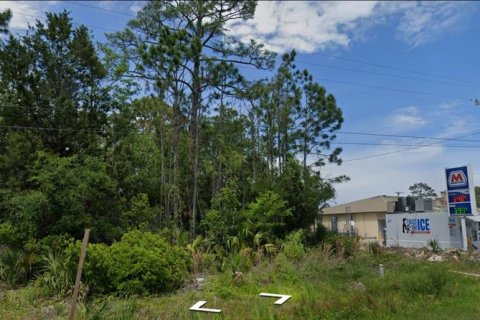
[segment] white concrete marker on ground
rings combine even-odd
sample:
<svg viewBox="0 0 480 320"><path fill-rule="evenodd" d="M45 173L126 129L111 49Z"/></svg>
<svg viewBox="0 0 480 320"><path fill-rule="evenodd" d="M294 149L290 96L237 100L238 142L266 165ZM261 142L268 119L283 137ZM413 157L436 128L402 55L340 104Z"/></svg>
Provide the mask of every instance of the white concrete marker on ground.
<svg viewBox="0 0 480 320"><path fill-rule="evenodd" d="M221 311L220 309L216 309L202 308L200 308L208 302L206 301L198 301L197 303L192 306L189 310L192 311L206 312L215 313L221 313Z"/></svg>
<svg viewBox="0 0 480 320"><path fill-rule="evenodd" d="M284 303L289 299L292 297L289 295L278 294L264 293L260 293L260 296L265 297L270 297L281 298L274 302L274 304L278 305L282 305Z"/></svg>

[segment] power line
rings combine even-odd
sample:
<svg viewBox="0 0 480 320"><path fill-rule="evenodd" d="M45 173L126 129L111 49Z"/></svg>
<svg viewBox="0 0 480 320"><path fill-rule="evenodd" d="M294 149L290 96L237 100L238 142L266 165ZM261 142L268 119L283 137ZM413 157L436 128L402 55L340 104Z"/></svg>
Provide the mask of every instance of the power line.
<svg viewBox="0 0 480 320"><path fill-rule="evenodd" d="M393 91L413 94L417 94L430 96L446 98L453 99L470 100L469 98L463 97L459 97L443 95L436 94L424 92L405 89L399 89L379 86L373 85L369 85L361 83L356 83L345 81L331 79L323 78L316 78L316 79L324 81L355 86L359 86L373 88L383 90Z"/></svg>
<svg viewBox="0 0 480 320"><path fill-rule="evenodd" d="M122 11L104 8L96 6L83 3L83 1L63 1L61 2L72 4L78 6L100 10L102 11L115 13L130 17L135 17L135 15L134 14Z"/></svg>
<svg viewBox="0 0 480 320"><path fill-rule="evenodd" d="M99 130L83 129L63 128L55 128L41 127L27 126L23 126L11 125L13 126L5 125L0 125L0 128L9 129L26 130L30 129L30 130L51 131L58 131L79 132L100 133L105 133L105 131Z"/></svg>
<svg viewBox="0 0 480 320"><path fill-rule="evenodd" d="M361 157L352 159L345 160L342 162L351 162L361 160L378 157L391 154L412 150L437 144L439 144L439 142L434 142L428 144L420 145L410 148L396 150L388 152ZM480 134L480 132L470 134L466 135L457 138L455 139L460 139L466 137Z"/></svg>
<svg viewBox="0 0 480 320"><path fill-rule="evenodd" d="M356 69L343 67L326 65L315 63L308 62L300 60L297 60L298 63L326 68L355 72L362 73L378 75L390 77L410 80L423 81L431 83L433 82L436 83L448 85L465 86L465 84L454 83L429 79L415 78L404 76L373 71ZM466 86L477 88L479 86L477 85L470 84Z"/></svg>
<svg viewBox="0 0 480 320"><path fill-rule="evenodd" d="M463 79L436 74L429 73L401 68L364 61L355 59L347 58L324 54L318 52L312 55L322 56L328 58L345 61L387 69L431 77L436 78L445 79L450 81L468 83L478 86L480 83ZM426 79L422 79L399 76L400 75L393 75L372 71L354 69L342 67L330 66L302 61L296 61L301 63L319 66L321 67L338 69L359 72L382 75L392 77L402 78L412 80L435 82L445 84L452 84L444 82ZM75 1L64 1L64 2L78 6L109 12L115 13L130 17L134 17L136 15L122 11L104 8ZM97 26L82 24L92 28L96 28L114 32L118 30ZM12 13L33 17L42 18L37 16L15 12ZM73 23L78 25L81 23Z"/></svg>
<svg viewBox="0 0 480 320"><path fill-rule="evenodd" d="M345 81L333 79L315 77L316 81L317 80L336 83L353 86L358 87L358 86L363 87L371 88L379 90L390 91L404 93L421 95L428 96L444 98L453 99L467 100L471 100L470 98L442 95L432 93L403 89L392 88L380 86L373 85L369 85L361 83ZM272 71L260 69L257 69L254 67L244 65L240 65L236 68L246 68L254 70L266 72L270 74Z"/></svg>
<svg viewBox="0 0 480 320"><path fill-rule="evenodd" d="M394 146L415 147L438 147L436 146L455 148L480 148L480 145L443 145L439 143L435 143L439 145L411 144L407 144L389 143L385 143L355 142L333 141L335 142L331 142L331 144L338 145L365 145L386 146Z"/></svg>
<svg viewBox="0 0 480 320"><path fill-rule="evenodd" d="M453 81L457 81L469 83L476 85L480 85L480 83L472 81L451 77L441 75L406 69L385 65L370 62L359 60L349 58L345 58L324 54L318 52L313 55L316 55L334 59L352 62L355 63L373 66L388 69L404 72L417 74L432 77L445 79Z"/></svg>
<svg viewBox="0 0 480 320"><path fill-rule="evenodd" d="M327 81L342 84L360 86L383 90L394 91L406 93L416 94L446 98L463 99L472 100L464 97L456 97L429 93L409 90L384 87L355 83L344 81L331 79L319 78L319 80ZM415 71L371 63L358 60L330 56L319 53L315 54L340 60L344 60L359 63L396 70L424 75L432 77L435 77L447 79L451 81L455 81L468 82L476 85L480 85L475 82L454 78L446 77L438 75L433 75L428 73ZM411 80L435 82L445 84L451 84L444 82L425 79L421 79L388 74L379 72L332 66L323 65L309 62L299 61L301 63L319 66L322 67L331 68L364 73L375 74L392 77L402 78ZM70 1L64 1L72 4L85 7L92 8L104 11L122 14L134 17L133 15L120 11L103 8L86 4L82 4ZM78 25L82 25L93 28L114 32L119 31L113 29L104 27L72 22L72 24ZM43 17L11 11L12 13L41 19Z"/></svg>
<svg viewBox="0 0 480 320"><path fill-rule="evenodd" d="M339 60L342 60L354 63L366 65L408 73L416 74L431 77L445 79L451 81L458 82L469 83L473 85L480 85L480 83L468 80L436 74L433 74L414 70L379 64L361 60L341 57L319 53L316 53L312 55L324 56L323 57ZM83 3L79 3L76 1L64 1L64 2L76 5L114 13L120 14L131 17L135 17L136 15L122 11L103 8ZM396 75L390 75L382 73L372 71L358 70L354 69L350 69L350 71L358 72L362 72L382 75L401 78L416 80L435 82L449 84L449 83L438 81L434 81L427 79L420 79L404 77ZM301 61L296 61L301 63L320 66L322 67L340 69L348 70L350 68L345 68L330 66L323 65L309 62Z"/></svg>
<svg viewBox="0 0 480 320"><path fill-rule="evenodd" d="M114 32L119 31L117 30L116 30L104 27L92 25L89 25L81 23L73 22L74 21L70 22L74 25L90 27L91 28L102 29L107 31ZM12 11L12 14L16 14L28 17L31 17L39 19L43 19L43 17L35 15L27 14L14 11Z"/></svg>
<svg viewBox="0 0 480 320"><path fill-rule="evenodd" d="M341 131L338 131L334 133L336 134L357 135L371 136L386 137L400 138L419 139L431 140L448 141L453 141L474 142L480 142L480 140L465 139L453 138L446 138L432 137L420 136L406 135L384 134L375 133L363 132Z"/></svg>

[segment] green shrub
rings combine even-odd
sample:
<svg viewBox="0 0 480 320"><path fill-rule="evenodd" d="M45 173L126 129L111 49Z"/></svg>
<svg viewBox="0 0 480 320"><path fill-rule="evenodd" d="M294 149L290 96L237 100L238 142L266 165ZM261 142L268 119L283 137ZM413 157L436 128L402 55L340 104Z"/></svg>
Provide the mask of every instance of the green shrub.
<svg viewBox="0 0 480 320"><path fill-rule="evenodd" d="M35 270L35 266L37 262L37 257L32 253L26 253L21 250L13 249L9 248L0 252L0 279L8 285L13 286L19 284L24 284L28 282L32 277Z"/></svg>
<svg viewBox="0 0 480 320"><path fill-rule="evenodd" d="M368 245L369 252L374 256L379 256L381 254L382 250L382 248L378 242L369 242Z"/></svg>
<svg viewBox="0 0 480 320"><path fill-rule="evenodd" d="M23 242L21 237L18 233L18 231L13 225L10 221L5 221L7 222L0 223L0 244L4 246L12 247L17 246Z"/></svg>
<svg viewBox="0 0 480 320"><path fill-rule="evenodd" d="M332 246L332 250L334 251L336 255L340 257L347 258L354 256L358 250L360 245L358 237L352 237L335 234L328 236L326 242Z"/></svg>
<svg viewBox="0 0 480 320"><path fill-rule="evenodd" d="M112 263L110 257L110 248L104 244L88 244L86 256L83 269L82 280L88 287L89 292L96 294L103 294L115 291L109 276L110 268ZM81 241L77 241L74 243L70 244L66 251L66 258L69 268L73 276L77 269L81 248Z"/></svg>
<svg viewBox="0 0 480 320"><path fill-rule="evenodd" d="M110 249L110 256L108 268L108 274L112 284L116 291L124 292L128 294L142 294L164 292L171 291L178 287L187 279L191 262L190 257L186 251L178 247L172 246L158 236L148 232L144 233L137 230L125 234L120 242L113 243Z"/></svg>
<svg viewBox="0 0 480 320"><path fill-rule="evenodd" d="M326 240L329 235L329 231L325 226L321 224L317 224L315 231L311 232L308 233L306 237L306 244L311 247L315 246L321 243Z"/></svg>
<svg viewBox="0 0 480 320"><path fill-rule="evenodd" d="M434 239L432 239L428 241L428 245L433 253L439 253L441 250L440 244L439 244L438 240Z"/></svg>
<svg viewBox="0 0 480 320"><path fill-rule="evenodd" d="M45 237L38 241L38 245L42 253L43 252L52 252L56 254L64 253L67 247L73 242L74 242L74 238L73 238L67 234L61 235L50 235Z"/></svg>
<svg viewBox="0 0 480 320"><path fill-rule="evenodd" d="M40 286L46 288L52 295L63 296L70 290L74 283L74 272L70 269L70 265L65 256L58 254L50 253L42 257L41 262L42 265L41 270L42 274L38 277L37 282Z"/></svg>
<svg viewBox="0 0 480 320"><path fill-rule="evenodd" d="M283 245L283 249L282 251L284 255L288 258L293 259L299 259L303 257L305 250L303 243L304 237L304 230L298 230L293 232L292 232L287 236L285 241Z"/></svg>
<svg viewBox="0 0 480 320"><path fill-rule="evenodd" d="M192 262L190 256L187 251L177 246L173 246L159 236L151 233L134 230L123 235L122 240L109 246L102 244L88 244L82 279L92 294L105 294L113 292L128 294L144 294L168 292L177 288L187 279ZM76 270L80 251L81 243L78 241L67 248L67 255L71 270Z"/></svg>

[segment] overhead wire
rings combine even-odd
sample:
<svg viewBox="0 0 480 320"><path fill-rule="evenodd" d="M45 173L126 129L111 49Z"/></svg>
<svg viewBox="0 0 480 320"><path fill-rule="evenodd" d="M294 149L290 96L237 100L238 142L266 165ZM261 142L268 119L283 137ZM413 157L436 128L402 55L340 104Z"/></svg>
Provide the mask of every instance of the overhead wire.
<svg viewBox="0 0 480 320"><path fill-rule="evenodd" d="M424 147L430 146L441 143L439 142L434 142L426 144L416 146L414 147L401 149L382 153L365 156L360 157L351 159L343 160L343 163L357 161L367 159L374 158L386 155L403 152L405 151L409 151ZM480 132L476 132L470 134L455 138L452 138L452 140L457 139L461 139L466 137L480 134Z"/></svg>
<svg viewBox="0 0 480 320"><path fill-rule="evenodd" d="M399 71L409 73L421 75L437 78L445 79L449 80L470 83L476 85L480 85L480 82L478 82L452 77L424 72L413 70L406 69L402 68L375 63L354 59L341 57L330 55L323 54L318 52L317 51L314 55L322 56L328 58L339 60L347 61L359 64L362 64L382 68Z"/></svg>
<svg viewBox="0 0 480 320"><path fill-rule="evenodd" d="M96 29L101 29L106 31L115 32L119 30L117 30L100 26L90 25L89 25L82 23L75 22L71 22L73 25L84 26ZM35 15L29 14L27 14L11 10L12 14L16 14L28 17L31 17L39 19L43 19L43 17Z"/></svg>
<svg viewBox="0 0 480 320"><path fill-rule="evenodd" d="M30 130L51 131L58 131L79 132L99 133L103 133L106 132L101 130L83 129L65 128L61 128L41 127L29 126L9 125L0 125L0 128L7 129L26 130Z"/></svg>
<svg viewBox="0 0 480 320"><path fill-rule="evenodd" d="M477 86L480 85L480 82L478 82L436 74L402 68L365 61L363 60L347 58L324 54L319 52L312 54L313 55L321 56L326 58L346 61L358 64L373 66L386 69L415 74L434 78L443 79L456 82L470 83L469 87L473 85ZM366 70L361 70L350 68L334 66L330 66L301 60L295 62L309 65L342 70L349 71L380 75L411 80L437 82L435 83L448 84L452 84L446 82L428 79L423 79L406 77L399 75L389 74ZM63 2L83 7L119 14L130 17L135 17L135 14L117 10L95 6L79 1L63 1ZM83 24L83 25L94 28L103 29L109 31L118 31L100 26L97 26ZM17 14L39 18L38 16L14 12Z"/></svg>
<svg viewBox="0 0 480 320"><path fill-rule="evenodd" d="M122 11L112 9L104 8L88 4L84 3L87 1L63 1L61 2L72 4L78 6L94 9L103 11L115 13L130 17L135 17L135 15L133 14ZM124 1L119 1L122 2Z"/></svg>
<svg viewBox="0 0 480 320"><path fill-rule="evenodd" d="M363 70L351 68L337 66L333 66L315 63L305 61L301 60L296 60L296 62L303 64L325 68L340 70L347 71L377 75L389 77L409 80L420 81L426 81L424 82L443 84L447 85L466 86L477 88L479 85L468 84L464 84L449 82L428 79L409 77L400 75L390 74L386 73L367 70Z"/></svg>
<svg viewBox="0 0 480 320"><path fill-rule="evenodd" d="M345 61L387 69L426 76L434 78L445 79L451 81L468 83L476 85L480 84L476 82L452 77L411 70L385 65L359 60L323 54L317 52L316 55L328 58ZM326 78L319 78L318 80L356 86L368 87L380 90L396 91L397 92L438 97L460 99L465 100L470 98L448 96L418 91L378 86ZM432 80L407 77L403 76L372 71L334 66L329 66L316 63L301 61L296 62L311 65L315 65L320 67L337 69L341 70L374 74L399 78L403 78L409 80L427 81L445 84L450 84L445 82ZM426 137L385 135L373 133L354 133L345 131L336 133L392 137L426 139L448 141L462 141L479 142L479 140L474 140L454 138L444 138ZM416 145L412 148L399 150L353 159L346 160L343 162L355 161L409 150L439 144L438 142L428 144ZM115 13L133 17L134 15L119 11L71 1L65 1L65 2L79 6ZM33 127L11 126L0 126L1 129L6 127L15 128L32 129L45 130L75 130L66 128L43 128ZM84 25L91 28L101 29L109 31L117 31L112 29L103 27L78 23L72 23L76 25ZM17 12L12 12L16 14L33 17L42 19L41 17ZM360 142L356 143L352 142L346 142L343 144L360 144ZM476 135L480 133L475 133L466 136ZM466 146L451 146L454 147L468 147ZM384 144L375 144L378 145L386 145ZM84 130L77 130L78 131L86 131ZM257 70L256 68L251 68Z"/></svg>
<svg viewBox="0 0 480 320"><path fill-rule="evenodd" d="M341 57L317 52L309 55L316 55L331 59L347 61L353 63L366 65L408 73L416 74L433 78L438 78L456 82L469 83L476 86L480 85L480 82L478 82L442 75L429 73L415 70L411 70L403 68L370 62L364 60ZM314 65L327 68L341 69L351 71L369 73L401 78L406 78L398 75L390 75L373 71L362 70L340 67L323 65L318 63L308 62L301 60L297 60L296 62L310 65ZM131 17L135 17L135 15L127 12L112 9L104 8L92 5L86 4L80 1L64 1L64 2L80 6L108 12L115 13ZM449 83L427 79L409 78L407 77L406 79L426 81L436 82L445 84L449 84Z"/></svg>
<svg viewBox="0 0 480 320"><path fill-rule="evenodd" d="M346 81L334 79L322 78L317 78L318 80L353 86L360 86L374 89L421 95L437 97L459 99L471 101L471 98L450 96L405 89L392 88L386 87ZM446 79L453 81L469 82L474 84L478 84L471 81L437 75L394 67L371 63L359 60L331 56L319 53L315 53L319 55L340 60L350 61L394 70L398 70L404 72L416 73L417 74ZM364 70L360 70L342 67L322 65L315 63L299 61L301 63L320 66L322 67L339 69L357 72L361 72L386 76L406 78L412 80L428 81L428 79L420 79L405 77L372 71ZM69 1L65 1L65 2L76 5L100 10L115 13L127 15L127 13L115 10L108 9L86 4ZM72 22L74 25L84 25L91 28L103 29L103 30L115 32L116 30L99 26ZM39 16L12 11L12 13L42 19ZM437 81L436 82L444 83L445 82ZM253 68L251 68L257 70L259 69Z"/></svg>
<svg viewBox="0 0 480 320"><path fill-rule="evenodd" d="M435 97L454 99L466 100L470 101L472 98L454 96L444 95L426 92L413 90L393 88L381 86L371 85L355 82L346 81L333 79L315 77L316 81L317 80L353 86L358 87L358 86L362 87L371 88L379 90L389 91L396 92L404 93L421 95ZM267 70L260 70L249 66L243 65L241 66L236 66L239 68L246 68L271 73L271 71Z"/></svg>
<svg viewBox="0 0 480 320"><path fill-rule="evenodd" d="M336 131L335 134L357 135L370 136L387 137L398 138L419 139L430 140L449 141L453 141L474 142L480 142L480 140L465 139L453 138L447 138L433 137L421 136L407 135L385 134L362 132L345 131L339 130L341 131Z"/></svg>
<svg viewBox="0 0 480 320"><path fill-rule="evenodd" d="M337 145L363 145L386 146L390 146L417 147L435 147L439 146L443 147L460 148L480 148L480 145L444 145L437 143L435 143L439 145L410 144L390 143L384 143L356 142L334 141L330 144Z"/></svg>

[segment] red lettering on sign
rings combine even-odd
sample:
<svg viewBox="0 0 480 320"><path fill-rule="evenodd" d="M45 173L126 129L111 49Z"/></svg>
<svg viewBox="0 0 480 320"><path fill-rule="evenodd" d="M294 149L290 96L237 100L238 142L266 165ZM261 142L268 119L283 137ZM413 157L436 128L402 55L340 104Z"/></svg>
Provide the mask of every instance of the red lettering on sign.
<svg viewBox="0 0 480 320"><path fill-rule="evenodd" d="M459 173L452 173L451 178L451 183L454 183L463 182L464 180L463 174Z"/></svg>

